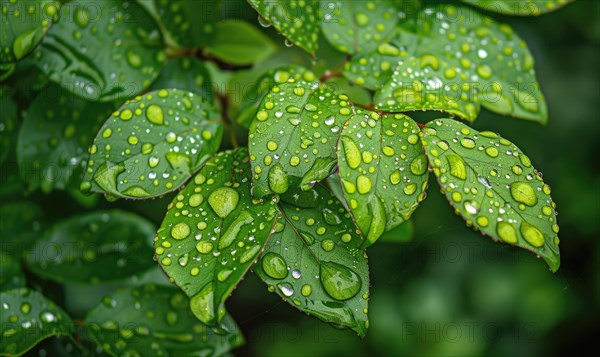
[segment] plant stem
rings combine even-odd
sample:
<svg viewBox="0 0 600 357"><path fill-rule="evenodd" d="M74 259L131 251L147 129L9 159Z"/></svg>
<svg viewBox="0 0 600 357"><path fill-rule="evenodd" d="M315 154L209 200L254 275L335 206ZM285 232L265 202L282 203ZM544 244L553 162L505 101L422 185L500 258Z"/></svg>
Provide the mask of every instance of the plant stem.
<svg viewBox="0 0 600 357"><path fill-rule="evenodd" d="M232 145L234 148L238 148L239 146L234 128L233 123L228 116L227 112L228 106L229 101L227 95L220 93L219 92L218 97L221 109L221 118L225 126L227 131L229 134Z"/></svg>

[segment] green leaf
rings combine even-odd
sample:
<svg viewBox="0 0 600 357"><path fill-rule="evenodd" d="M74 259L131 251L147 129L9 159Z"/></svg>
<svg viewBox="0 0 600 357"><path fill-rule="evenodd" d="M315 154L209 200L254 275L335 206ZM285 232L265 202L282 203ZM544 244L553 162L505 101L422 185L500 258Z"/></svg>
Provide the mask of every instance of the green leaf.
<svg viewBox="0 0 600 357"><path fill-rule="evenodd" d="M428 175L427 159L418 136L420 129L413 120L402 114L381 114L356 108L356 113L343 129L338 146L338 156L339 174L346 199L356 222L366 240L362 246L367 247L375 242L384 232L392 229L407 221L420 202L425 199Z"/></svg>
<svg viewBox="0 0 600 357"><path fill-rule="evenodd" d="M510 26L495 21L468 8L451 6L444 6L436 8L428 8L416 16L419 39L418 49L414 56L399 62L391 78L375 95L376 108L389 111L424 110L441 110L460 116L472 122L478 114L480 104L494 112L543 123L547 123L547 107L537 81L534 69L534 60L525 43L516 35Z"/></svg>
<svg viewBox="0 0 600 357"><path fill-rule="evenodd" d="M181 48L194 49L207 44L214 32L215 25L221 18L221 0L204 1L192 0L156 0L155 4L158 17L169 37L173 39Z"/></svg>
<svg viewBox="0 0 600 357"><path fill-rule="evenodd" d="M366 252L359 248L362 241L350 216L335 196L320 184L309 191L290 192L283 195L279 206L283 216L276 224L274 234L258 262L253 266L253 270L269 287L269 291L274 291L293 306L326 322L353 330L364 338L368 327L368 316L369 278Z"/></svg>
<svg viewBox="0 0 600 357"><path fill-rule="evenodd" d="M95 283L120 280L134 275L138 275L154 266L154 262L150 259L155 228L153 224L145 219L135 214L119 210L108 210L81 214L59 222L49 229L30 251L26 257L29 269L37 275L47 279L63 283Z"/></svg>
<svg viewBox="0 0 600 357"><path fill-rule="evenodd" d="M0 117L0 165L4 162L10 151L12 149L14 133L17 129L18 119L17 105L10 95L1 88L0 89L0 106L2 109L2 114Z"/></svg>
<svg viewBox="0 0 600 357"><path fill-rule="evenodd" d="M320 0L321 8L326 14L322 23L322 30L325 37L336 49L349 54L373 50L393 33L398 19L397 10L390 1L362 1L344 0L338 1Z"/></svg>
<svg viewBox="0 0 600 357"><path fill-rule="evenodd" d="M93 101L106 101L129 98L143 91L157 78L164 63L165 57L160 32L154 20L136 1L125 2L113 0L101 1L81 0L64 7L61 12L61 21L54 25L34 54L38 67L52 80L74 94Z"/></svg>
<svg viewBox="0 0 600 357"><path fill-rule="evenodd" d="M106 117L110 115L114 107L110 104L90 102L77 97L57 86L51 86L39 94L29 108L20 129L17 150L17 157L22 179L28 183L30 192L41 186L43 192L49 192L56 189L78 188L84 173L85 161L88 155L87 150L94 136L104 121Z"/></svg>
<svg viewBox="0 0 600 357"><path fill-rule="evenodd" d="M11 289L23 287L25 286L25 278L22 272L20 267L20 263L18 259L14 259L11 255L7 254L3 251L0 251L0 270L2 273L0 276L0 291L10 290Z"/></svg>
<svg viewBox="0 0 600 357"><path fill-rule="evenodd" d="M6 202L3 198L3 202L0 205L0 230L2 237L2 251L18 259L22 256L22 253L32 245L33 241L39 237L41 224L40 221L43 217L44 213L40 207L34 203L26 201L20 201ZM3 181L2 185L7 184Z"/></svg>
<svg viewBox="0 0 600 357"><path fill-rule="evenodd" d="M263 19L259 20L262 23L272 24L290 43L298 46L310 54L314 56L318 48L318 43L320 32L319 0L296 1L276 0L247 0Z"/></svg>
<svg viewBox="0 0 600 357"><path fill-rule="evenodd" d="M302 81L288 82L274 87L264 98L255 119L250 127L249 142L253 173L253 193L256 198L275 193L280 194L286 192L289 187L289 181L295 178L301 178L300 187L307 191L315 183L327 177L336 165L336 143L342 126L354 112L346 96L335 93L332 89L324 85Z"/></svg>
<svg viewBox="0 0 600 357"><path fill-rule="evenodd" d="M205 52L227 63L238 65L248 65L264 59L272 54L277 49L276 45L262 32L252 25L241 20L230 20L217 23L214 33L211 35L207 46Z"/></svg>
<svg viewBox="0 0 600 357"><path fill-rule="evenodd" d="M509 15L520 16L537 16L554 11L574 1L575 0L556 0L552 1L544 0L461 0L467 3L478 7L488 11Z"/></svg>
<svg viewBox="0 0 600 357"><path fill-rule="evenodd" d="M24 0L17 1L3 1L0 17L0 64L12 63L21 59L31 52L39 43L58 16L60 5L59 1L43 0L40 1Z"/></svg>
<svg viewBox="0 0 600 357"><path fill-rule="evenodd" d="M529 158L511 142L491 132L478 132L459 122L449 119L440 119L429 123L424 129L422 141L434 172L449 202L466 221L468 225L493 238L531 251L544 259L554 273L560 266L558 228L556 217L555 204L550 196L550 187L543 182L541 174L533 167Z"/></svg>
<svg viewBox="0 0 600 357"><path fill-rule="evenodd" d="M245 148L220 153L206 163L202 169L186 187L175 197L168 210L155 241L155 254L163 269L186 294L191 297L190 306L195 315L205 324L215 324L225 315L224 302L242 278L258 254L267 242L276 212L271 201L263 203L252 199L250 191L250 171L248 154Z"/></svg>
<svg viewBox="0 0 600 357"><path fill-rule="evenodd" d="M218 112L213 105L194 93L173 89L169 90L163 89L134 98L126 103L107 120L98 133L90 150L90 159L81 189L104 193L111 198L120 197L141 199L163 195L178 188L189 179L208 157L218 150L223 132L223 126Z"/></svg>
<svg viewBox="0 0 600 357"><path fill-rule="evenodd" d="M414 224L409 220L395 228L382 234L378 241L382 243L406 243L412 241L414 232Z"/></svg>
<svg viewBox="0 0 600 357"><path fill-rule="evenodd" d="M246 128L249 128L258 111L260 104L267 93L275 86L285 83L289 80L297 81L302 80L309 82L317 81L317 78L313 72L299 66L291 65L269 70L258 78L255 84L248 86L247 90L242 91L244 96L236 122Z"/></svg>
<svg viewBox="0 0 600 357"><path fill-rule="evenodd" d="M141 286L118 290L113 294L104 297L101 303L88 312L85 321L90 338L102 347L103 351L112 356L219 356L244 343L243 337L234 321L228 315L223 321L218 331L214 330L200 323L188 309L188 298L174 287L147 284Z"/></svg>
<svg viewBox="0 0 600 357"><path fill-rule="evenodd" d="M187 57L182 57L168 61L157 79L150 88L150 90L157 90L165 88L174 88L193 92L199 95L207 101L211 102L213 98L213 90L210 75L203 62L195 58Z"/></svg>
<svg viewBox="0 0 600 357"><path fill-rule="evenodd" d="M51 336L67 336L72 333L73 323L70 317L59 307L38 292L24 288L20 288L1 292L0 297L1 310L0 317L0 327L2 335L0 342L0 355L7 356L22 355L39 342Z"/></svg>

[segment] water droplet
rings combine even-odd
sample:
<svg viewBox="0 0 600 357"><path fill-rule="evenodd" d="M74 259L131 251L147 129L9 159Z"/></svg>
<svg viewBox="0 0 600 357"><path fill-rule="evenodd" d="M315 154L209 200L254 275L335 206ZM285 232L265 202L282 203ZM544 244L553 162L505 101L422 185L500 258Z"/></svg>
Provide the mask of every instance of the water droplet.
<svg viewBox="0 0 600 357"><path fill-rule="evenodd" d="M513 182L510 186L511 195L516 202L522 203L528 206L532 207L536 205L538 200L535 191L531 186L531 185L525 182Z"/></svg>
<svg viewBox="0 0 600 357"><path fill-rule="evenodd" d="M226 248L230 246L237 238L240 232L241 228L245 225L252 223L254 220L253 216L247 211L241 211L240 213L230 225L225 233L222 234L219 240L218 244L218 248L221 250Z"/></svg>
<svg viewBox="0 0 600 357"><path fill-rule="evenodd" d="M267 275L274 279L284 279L288 274L287 265L284 260L278 253L268 252L263 256L261 264L264 271Z"/></svg>
<svg viewBox="0 0 600 357"><path fill-rule="evenodd" d="M312 287L310 285L306 284L304 284L301 288L301 294L306 297L310 296L312 292Z"/></svg>
<svg viewBox="0 0 600 357"><path fill-rule="evenodd" d="M294 294L294 290L291 284L287 283L279 283L278 286L280 290L283 294L284 296L289 297L293 295Z"/></svg>
<svg viewBox="0 0 600 357"><path fill-rule="evenodd" d="M353 140L347 136L342 136L341 139L347 164L352 169L356 169L360 165L361 161L361 155L359 150L357 146Z"/></svg>
<svg viewBox="0 0 600 357"><path fill-rule="evenodd" d="M464 161L459 155L450 154L446 156L448 163L450 167L450 174L455 177L462 180L466 180L467 174L466 167Z"/></svg>
<svg viewBox="0 0 600 357"><path fill-rule="evenodd" d="M160 106L153 104L152 104L146 108L146 116L148 120L149 121L154 124L158 125L162 125L164 121L164 117L162 108Z"/></svg>
<svg viewBox="0 0 600 357"><path fill-rule="evenodd" d="M543 246L545 241L544 236L540 230L536 227L532 225L525 221L523 221L520 226L520 230L525 240L533 246L539 248Z"/></svg>
<svg viewBox="0 0 600 357"><path fill-rule="evenodd" d="M29 314L29 313L31 310L31 305L28 303L22 303L21 308L21 312L24 314Z"/></svg>
<svg viewBox="0 0 600 357"><path fill-rule="evenodd" d="M268 175L269 185L270 188L274 193L281 194L285 193L289 187L289 181L288 176L281 165L278 163L271 168Z"/></svg>
<svg viewBox="0 0 600 357"><path fill-rule="evenodd" d="M344 266L334 262L322 261L320 271L320 279L323 286L328 295L337 300L346 300L351 298L359 292L362 286L362 283L360 278L355 272Z"/></svg>
<svg viewBox="0 0 600 357"><path fill-rule="evenodd" d="M292 272L292 277L295 279L299 279L301 277L301 273L300 270L296 269L295 268Z"/></svg>
<svg viewBox="0 0 600 357"><path fill-rule="evenodd" d="M171 236L175 239L180 240L186 238L190 233L190 228L187 223L181 222L172 227L171 232Z"/></svg>
<svg viewBox="0 0 600 357"><path fill-rule="evenodd" d="M475 215L479 213L479 205L476 201L470 200L464 202L464 207L467 212L473 215Z"/></svg>
<svg viewBox="0 0 600 357"><path fill-rule="evenodd" d="M369 177L368 177L364 175L359 175L357 179L356 185L359 193L361 194L365 194L369 192L370 191L372 187L372 183Z"/></svg>
<svg viewBox="0 0 600 357"><path fill-rule="evenodd" d="M233 272L233 270L229 269L225 269L227 270L223 270L217 273L217 278L220 282L224 282Z"/></svg>
<svg viewBox="0 0 600 357"><path fill-rule="evenodd" d="M502 222L498 222L496 229L498 236L505 242L512 244L516 244L518 240L516 231L512 224L509 223L504 221L500 221Z"/></svg>
<svg viewBox="0 0 600 357"><path fill-rule="evenodd" d="M215 190L210 194L208 198L208 202L211 207L220 218L225 218L236 208L239 201L239 195L237 191L231 188L227 187L220 187Z"/></svg>

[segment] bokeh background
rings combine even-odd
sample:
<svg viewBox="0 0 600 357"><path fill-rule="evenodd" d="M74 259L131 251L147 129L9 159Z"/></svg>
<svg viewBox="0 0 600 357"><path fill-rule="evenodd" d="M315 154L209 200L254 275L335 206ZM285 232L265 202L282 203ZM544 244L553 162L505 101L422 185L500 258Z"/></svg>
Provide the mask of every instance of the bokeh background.
<svg viewBox="0 0 600 357"><path fill-rule="evenodd" d="M246 336L246 345L233 353L240 356L385 356L408 355L446 356L467 355L559 355L577 350L583 341L595 341L600 312L600 159L600 13L600 0L579 0L559 11L535 18L495 17L511 24L528 44L537 61L537 74L549 106L549 123L545 128L535 123L499 116L483 110L473 127L500 132L530 156L535 166L543 171L545 181L553 187L553 196L558 205L562 263L558 273L552 274L544 263L528 252L493 242L468 229L440 194L436 182L431 182L427 199L413 216L414 236L409 243L379 243L368 250L371 275L370 331L363 341L350 331L336 329L298 311L267 291L266 286L251 274L236 289L227 306ZM36 193L29 197L42 205L49 223L86 210L120 207L137 212L159 224L171 196L148 202L121 202L110 204L102 199L73 199L72 195L57 192L47 195ZM282 38L271 28L264 30L281 44L281 51L255 68L233 74L221 69L213 69L218 86L224 86L227 81L242 83L260 70L290 62L310 64L307 56L297 49L284 47ZM68 286L54 289L50 296L68 304L68 310L75 316L82 314L116 286L103 285L95 287ZM239 17L258 25L256 13L241 1L229 1L223 11L226 17ZM341 60L324 42L315 66L325 68ZM1 186L6 190L18 184L10 173L15 170L14 157L4 164ZM45 355L65 351L51 340L31 351L29 355ZM150 275L147 280L164 279L158 275ZM28 276L33 284L47 284Z"/></svg>

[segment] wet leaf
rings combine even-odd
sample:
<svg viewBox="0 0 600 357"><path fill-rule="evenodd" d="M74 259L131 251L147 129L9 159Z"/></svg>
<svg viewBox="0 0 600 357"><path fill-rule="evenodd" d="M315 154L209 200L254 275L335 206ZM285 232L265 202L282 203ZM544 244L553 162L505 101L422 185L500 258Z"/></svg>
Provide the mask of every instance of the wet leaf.
<svg viewBox="0 0 600 357"><path fill-rule="evenodd" d="M221 18L221 0L202 1L194 0L157 0L155 3L157 16L160 22L164 25L164 29L177 45L182 48L193 49L206 45L207 43L214 34L215 25Z"/></svg>
<svg viewBox="0 0 600 357"><path fill-rule="evenodd" d="M542 257L554 273L560 265L558 230L556 215L556 206L550 195L550 187L543 182L541 174L533 167L529 158L511 142L492 132L478 132L459 122L449 119L440 119L429 123L423 130L423 142L433 170L449 202L466 221L468 225L497 240L524 248Z"/></svg>
<svg viewBox="0 0 600 357"><path fill-rule="evenodd" d="M226 315L218 329L212 329L200 323L189 310L188 298L175 287L147 284L140 286L117 290L114 294L105 296L100 304L88 312L85 321L87 329L92 340L102 347L103 351L112 356L179 356L183 355L206 356L219 356L242 344L244 339L232 318Z"/></svg>
<svg viewBox="0 0 600 357"><path fill-rule="evenodd" d="M152 253L152 240L155 230L154 224L135 214L119 210L108 210L81 214L58 222L50 228L28 253L26 257L29 269L37 275L49 280L65 283L95 283L120 280L134 275L138 275L155 266L150 257Z"/></svg>
<svg viewBox="0 0 600 357"><path fill-rule="evenodd" d="M0 342L0 355L20 355L25 353L39 342L51 336L67 336L72 333L73 323L70 317L59 307L40 293L26 288L20 288L0 292L0 327L2 335Z"/></svg>
<svg viewBox="0 0 600 357"><path fill-rule="evenodd" d="M176 196L171 204L155 240L155 254L163 269L184 292L191 298L190 305L191 309L199 320L206 324L215 324L225 315L224 302L242 278L268 240L276 212L270 201L263 203L253 200L250 193L250 171L248 154L245 148L220 153L207 162L190 183Z"/></svg>
<svg viewBox="0 0 600 357"><path fill-rule="evenodd" d="M240 108L240 113L235 121L246 128L249 128L258 111L259 106L263 99L269 92L272 87L285 83L289 80L297 81L302 80L309 82L314 82L317 78L313 72L299 66L291 65L269 70L257 79L255 84L248 86L248 90L243 92L244 96Z"/></svg>
<svg viewBox="0 0 600 357"><path fill-rule="evenodd" d="M3 64L15 62L23 58L28 54L37 46L53 23L57 20L60 7L59 1L41 0L21 0L19 1L3 1L1 5L0 22L0 64Z"/></svg>
<svg viewBox="0 0 600 357"><path fill-rule="evenodd" d="M22 253L30 247L35 239L39 238L41 226L40 220L44 217L44 213L38 205L32 202L26 201L18 201L8 202L3 199L0 205L0 234L2 237L2 251L18 259L22 256ZM7 184L3 181L2 185Z"/></svg>
<svg viewBox="0 0 600 357"><path fill-rule="evenodd" d="M260 197L273 193L282 194L290 187L288 182L294 178L301 178L300 185L303 190L308 190L315 183L327 177L336 165L336 145L342 125L353 115L353 110L347 96L335 93L330 87L316 83L309 83L301 80L296 82L291 81L274 87L264 98L254 120L250 126L249 143L253 174L253 193L255 197Z"/></svg>
<svg viewBox="0 0 600 357"><path fill-rule="evenodd" d="M21 270L20 266L20 262L16 256L16 258L10 255L5 253L4 251L0 251L0 270L2 273L0 276L0 291L4 291L25 286L25 278Z"/></svg>
<svg viewBox="0 0 600 357"><path fill-rule="evenodd" d="M160 31L151 16L135 1L124 2L113 0L101 1L83 0L64 7L61 11L61 21L54 25L35 52L34 57L39 68L52 80L77 95L92 101L110 101L116 99L124 99L134 96L150 86L159 74L165 60Z"/></svg>
<svg viewBox="0 0 600 357"><path fill-rule="evenodd" d="M213 100L213 90L210 75L203 62L195 58L187 57L183 57L170 60L165 65L156 81L151 85L150 90L157 90L167 88L184 90L196 93L209 102Z"/></svg>
<svg viewBox="0 0 600 357"><path fill-rule="evenodd" d="M3 163L11 150L14 140L14 133L17 129L18 119L17 105L10 95L1 88L0 89L0 106L2 109L2 114L0 117L0 164Z"/></svg>
<svg viewBox="0 0 600 357"><path fill-rule="evenodd" d="M220 22L215 26L214 32L210 37L205 52L227 63L238 65L249 65L264 59L269 56L276 50L276 46L269 37L252 25L239 19Z"/></svg>
<svg viewBox="0 0 600 357"><path fill-rule="evenodd" d="M553 1L543 0L461 0L467 3L485 10L507 15L522 16L537 16L554 11L574 1L575 0L557 0Z"/></svg>
<svg viewBox="0 0 600 357"><path fill-rule="evenodd" d="M417 50L414 55L398 61L391 79L375 94L376 108L389 111L426 110L442 110L464 118L472 122L478 114L480 105L498 113L543 123L547 122L547 107L537 81L534 69L534 60L526 45L511 27L484 16L469 8L450 6L427 8L417 15L416 26L419 39Z"/></svg>
<svg viewBox="0 0 600 357"><path fill-rule="evenodd" d="M94 143L90 148L90 159L81 189L105 193L110 199L119 197L141 199L160 196L176 189L186 182L208 157L218 150L223 132L223 126L218 112L213 105L194 93L173 89L169 90L163 89L134 98L126 103L107 120L96 136Z"/></svg>
<svg viewBox="0 0 600 357"><path fill-rule="evenodd" d="M372 50L394 33L396 24L398 19L397 10L390 1L361 1L343 0L339 1L321 0L320 6L326 14L322 23L322 28L324 36L336 49L349 54Z"/></svg>
<svg viewBox="0 0 600 357"><path fill-rule="evenodd" d="M88 155L87 150L95 135L107 116L109 116L114 108L113 104L90 102L82 99L57 86L51 86L42 91L31 104L20 129L17 150L17 156L22 179L28 183L29 190L33 191L39 187L46 193L56 189L64 190L70 188L78 188L83 177L86 159Z"/></svg>
<svg viewBox="0 0 600 357"><path fill-rule="evenodd" d="M266 25L271 24L284 36L286 37L290 44L294 44L314 56L318 48L318 43L320 32L320 22L319 7L320 5L318 0L295 1L275 0L247 0L263 19L259 20Z"/></svg>
<svg viewBox="0 0 600 357"><path fill-rule="evenodd" d="M348 122L342 131L337 150L338 155L339 175L346 200L353 216L365 239L363 246L367 247L375 242L384 232L392 229L407 221L420 202L425 199L428 175L427 158L423 153L419 135L420 129L413 120L402 114L381 114L356 108L356 114Z"/></svg>
<svg viewBox="0 0 600 357"><path fill-rule="evenodd" d="M369 279L366 252L359 248L362 242L349 215L335 196L320 184L308 191L287 193L283 195L279 207L282 213L275 226L275 232L258 262L253 266L253 270L269 287L269 291L274 291L293 306L326 322L353 330L364 338L368 327L368 317Z"/></svg>

